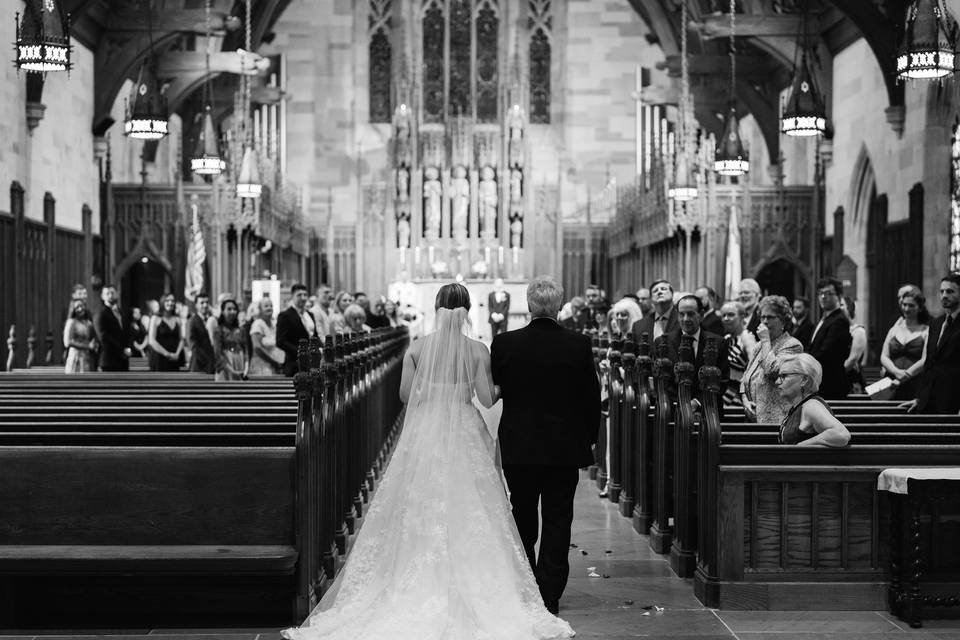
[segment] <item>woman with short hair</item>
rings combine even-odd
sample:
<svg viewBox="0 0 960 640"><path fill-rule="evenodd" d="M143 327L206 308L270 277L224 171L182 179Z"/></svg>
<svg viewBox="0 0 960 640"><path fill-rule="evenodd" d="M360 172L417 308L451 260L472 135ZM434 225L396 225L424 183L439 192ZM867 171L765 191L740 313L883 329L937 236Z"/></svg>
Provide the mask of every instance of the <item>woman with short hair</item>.
<svg viewBox="0 0 960 640"><path fill-rule="evenodd" d="M776 384L782 398L789 407L789 411L781 422L779 438L781 444L795 444L799 446L815 446L838 447L846 446L850 440L850 432L836 417L826 402L817 394L822 378L822 367L814 357L805 353L792 356L784 357L781 362Z"/></svg>
<svg viewBox="0 0 960 640"><path fill-rule="evenodd" d="M636 301L630 298L623 298L614 304L611 308L612 320L610 324L613 335L625 338L631 335L631 330L634 323L642 319L643 315L642 311Z"/></svg>
<svg viewBox="0 0 960 640"><path fill-rule="evenodd" d="M789 408L784 402L778 391L775 382L781 358L789 354L799 354L804 351L800 342L789 335L785 328L792 322L792 307L784 296L765 296L758 305L760 324L757 328L759 345L744 372L740 390L741 400L748 418L759 423L780 423Z"/></svg>
<svg viewBox="0 0 960 640"><path fill-rule="evenodd" d="M343 315L346 326L344 333L369 333L373 330L365 323L366 317L366 311L360 306L356 304L351 304L344 310Z"/></svg>

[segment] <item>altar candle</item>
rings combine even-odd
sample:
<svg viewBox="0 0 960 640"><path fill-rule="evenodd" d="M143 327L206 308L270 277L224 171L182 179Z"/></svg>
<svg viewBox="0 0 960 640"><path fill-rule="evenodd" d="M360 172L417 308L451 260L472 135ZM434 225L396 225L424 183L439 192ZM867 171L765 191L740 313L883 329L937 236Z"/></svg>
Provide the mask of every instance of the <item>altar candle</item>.
<svg viewBox="0 0 960 640"><path fill-rule="evenodd" d="M489 264L490 260L490 248L485 246L484 251L484 262Z"/></svg>
<svg viewBox="0 0 960 640"><path fill-rule="evenodd" d="M416 246L414 249L414 263L419 266L421 255L421 250L420 246Z"/></svg>
<svg viewBox="0 0 960 640"><path fill-rule="evenodd" d="M515 246L512 248L513 254L513 264L515 265L518 263L518 259L519 247Z"/></svg>
<svg viewBox="0 0 960 640"><path fill-rule="evenodd" d="M400 247L400 264L405 266L406 262L405 254L406 252L406 247Z"/></svg>
<svg viewBox="0 0 960 640"><path fill-rule="evenodd" d="M428 264L432 265L434 261L434 248L432 245L428 247Z"/></svg>
<svg viewBox="0 0 960 640"><path fill-rule="evenodd" d="M498 264L502 266L504 262L504 248L501 244L498 248Z"/></svg>

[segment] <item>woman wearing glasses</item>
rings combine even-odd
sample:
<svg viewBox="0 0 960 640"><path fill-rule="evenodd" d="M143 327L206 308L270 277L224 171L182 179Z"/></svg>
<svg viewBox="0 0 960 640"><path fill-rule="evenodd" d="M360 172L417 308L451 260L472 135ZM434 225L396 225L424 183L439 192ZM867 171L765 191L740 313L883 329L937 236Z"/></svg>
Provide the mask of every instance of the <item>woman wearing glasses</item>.
<svg viewBox="0 0 960 640"><path fill-rule="evenodd" d="M850 434L847 428L836 418L826 402L817 393L822 377L822 369L818 361L808 354L800 354L782 359L776 383L781 397L790 408L780 426L780 443L809 446L844 447L850 442Z"/></svg>
<svg viewBox="0 0 960 640"><path fill-rule="evenodd" d="M759 340L759 348L755 350L741 380L741 398L747 418L756 422L779 424L790 408L781 397L775 384L775 379L778 372L781 359L789 354L799 354L804 351L801 343L790 335L786 329L792 322L792 307L784 296L766 296L759 303L760 324L757 329Z"/></svg>

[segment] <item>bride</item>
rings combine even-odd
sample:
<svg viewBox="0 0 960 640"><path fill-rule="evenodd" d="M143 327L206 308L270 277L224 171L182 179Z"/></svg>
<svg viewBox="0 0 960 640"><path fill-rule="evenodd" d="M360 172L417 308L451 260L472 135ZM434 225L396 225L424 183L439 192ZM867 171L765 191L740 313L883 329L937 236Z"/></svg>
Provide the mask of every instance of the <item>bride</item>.
<svg viewBox="0 0 960 640"><path fill-rule="evenodd" d="M569 624L546 611L520 539L495 459L495 443L472 400L474 394L487 409L498 399L492 380L489 354L484 344L466 337L469 294L463 285L455 283L442 286L436 298L436 331L412 344L404 357L400 395L407 406L402 434L344 569L301 627L282 632L290 640L538 640L573 637Z"/></svg>

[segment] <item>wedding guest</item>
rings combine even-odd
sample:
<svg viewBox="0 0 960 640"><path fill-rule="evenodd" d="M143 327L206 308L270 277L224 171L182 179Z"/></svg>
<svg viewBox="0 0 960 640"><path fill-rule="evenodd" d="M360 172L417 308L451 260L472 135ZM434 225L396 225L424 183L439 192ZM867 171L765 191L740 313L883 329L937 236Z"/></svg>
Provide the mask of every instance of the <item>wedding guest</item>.
<svg viewBox="0 0 960 640"><path fill-rule="evenodd" d="M331 307L333 299L333 293L331 287L326 284L321 284L316 290L316 302L313 306L309 308L314 317L317 333L321 340L330 334L330 323Z"/></svg>
<svg viewBox="0 0 960 640"><path fill-rule="evenodd" d="M396 328L402 325L402 320L398 314L398 303L388 298L382 301L383 311L383 315L387 318L389 328Z"/></svg>
<svg viewBox="0 0 960 640"><path fill-rule="evenodd" d="M195 312L188 322L186 340L190 350L190 371L211 374L215 373L215 355L207 324L212 315L210 300L208 293L200 292L195 298Z"/></svg>
<svg viewBox="0 0 960 640"><path fill-rule="evenodd" d="M228 299L221 302L219 316L212 336L215 356L215 381L221 381L242 380L247 378L248 366L239 319L239 307L236 301L232 299Z"/></svg>
<svg viewBox="0 0 960 640"><path fill-rule="evenodd" d="M760 311L758 303L761 297L761 290L757 280L750 278L745 278L739 284L739 300L744 307L746 316L745 314L746 329L752 333L756 339L760 339L757 331L760 324L761 324ZM792 322L792 318L784 328L787 329Z"/></svg>
<svg viewBox="0 0 960 640"><path fill-rule="evenodd" d="M390 322L385 313L384 306L385 298L379 295L374 301L368 314L366 322L371 329L386 328L390 326Z"/></svg>
<svg viewBox="0 0 960 640"><path fill-rule="evenodd" d="M652 283L650 289L653 302L653 311L634 324L632 328L634 340L639 345L642 333L647 333L652 346L658 338L666 334L680 331L677 309L673 300L674 292L671 283L667 280L661 279Z"/></svg>
<svg viewBox="0 0 960 640"><path fill-rule="evenodd" d="M720 311L730 370L730 377L724 391L723 401L725 405L741 406L740 388L744 373L753 353L758 347L756 339L744 328L744 318L745 312L742 304L736 301L724 303Z"/></svg>
<svg viewBox="0 0 960 640"><path fill-rule="evenodd" d="M306 339L316 336L316 324L311 313L306 311L306 302L308 297L307 288L301 284L294 284L291 288L291 296L290 305L277 316L276 344L285 353L284 366L284 374L288 377L293 377L298 368L297 357L298 346L301 339Z"/></svg>
<svg viewBox="0 0 960 640"><path fill-rule="evenodd" d="M330 315L329 329L331 334L343 333L347 328L346 322L343 314L346 308L355 302L352 294L346 291L340 291L335 295L333 311Z"/></svg>
<svg viewBox="0 0 960 640"><path fill-rule="evenodd" d="M951 273L941 279L939 293L944 314L931 321L926 345L923 377L917 388L917 395L915 400L904 405L909 411L917 410L922 413L935 414L957 414L960 410L960 395L957 391L960 378L960 273Z"/></svg>
<svg viewBox="0 0 960 640"><path fill-rule="evenodd" d="M613 321L611 326L613 335L619 336L625 338L632 335L631 331L634 324L642 319L642 312L638 304L630 298L623 298L615 303L612 308Z"/></svg>
<svg viewBox="0 0 960 640"><path fill-rule="evenodd" d="M142 313L138 306L131 309L131 316L128 324L130 332L131 348L133 357L144 357L147 350L147 345L148 329L144 326Z"/></svg>
<svg viewBox="0 0 960 640"><path fill-rule="evenodd" d="M603 326L603 319L609 307L605 302L601 288L595 284L588 284L585 290L585 306L577 311L576 322L578 331L582 331L585 329L598 329Z"/></svg>
<svg viewBox="0 0 960 640"><path fill-rule="evenodd" d="M884 375L896 381L897 385L892 398L898 400L910 400L916 397L918 379L924 368L925 348L929 333L930 315L925 305L925 298L918 288L912 288L905 291L899 298L900 316L887 333L881 349L880 362L884 369Z"/></svg>
<svg viewBox="0 0 960 640"><path fill-rule="evenodd" d="M759 347L755 351L744 372L740 391L741 401L748 419L761 423L780 423L789 409L774 383L782 359L788 355L802 354L802 345L784 330L785 325L791 321L792 310L788 301L783 296L765 296L757 306L761 322L757 330L759 337Z"/></svg>
<svg viewBox="0 0 960 640"><path fill-rule="evenodd" d="M166 294L160 298L161 312L159 316L153 316L149 330L148 340L152 354L150 366L152 371L178 371L185 361L183 332L181 323L176 311L176 300L172 294Z"/></svg>
<svg viewBox="0 0 960 640"><path fill-rule="evenodd" d="M101 297L104 307L94 316L94 327L96 331L99 348L99 365L101 370L116 372L129 370L129 358L132 352L130 347L129 334L123 320L123 315L119 306L116 288L111 285L105 285L101 291Z"/></svg>
<svg viewBox="0 0 960 640"><path fill-rule="evenodd" d="M817 394L823 371L818 361L808 354L802 353L783 358L776 381L777 386L782 399L790 408L781 423L779 439L781 444L793 444L801 446L845 447L849 442L851 437L847 428L837 419L824 399Z"/></svg>
<svg viewBox="0 0 960 640"><path fill-rule="evenodd" d="M509 313L511 297L509 293L505 289L503 280L500 277L494 280L493 289L488 295L488 308L489 316L488 320L491 330L491 335L495 336L508 330Z"/></svg>
<svg viewBox="0 0 960 640"><path fill-rule="evenodd" d="M690 337L693 350L693 359L695 370L698 371L704 364L705 347L710 340L717 344L717 356L716 365L720 370L720 381L721 387L725 387L730 376L726 345L721 336L702 329L702 323L703 308L699 298L692 294L683 294L676 303L679 330L667 333L656 340L666 341L668 348L668 356L673 363L678 362L680 345L683 337ZM693 379L692 392L694 397L699 397L699 378L696 374Z"/></svg>
<svg viewBox="0 0 960 640"><path fill-rule="evenodd" d="M866 364L867 356L867 335L864 326L854 322L856 308L855 303L849 296L844 296L841 300L841 307L846 314L850 322L851 345L849 354L844 362L844 367L851 390L857 393L862 393L866 385L861 368Z"/></svg>
<svg viewBox="0 0 960 640"><path fill-rule="evenodd" d="M820 362L822 369L822 381L819 387L821 395L828 400L845 398L850 390L850 386L844 365L850 352L852 337L850 331L850 323L846 315L840 308L840 298L843 293L842 283L834 277L826 277L817 282L818 297L822 312L820 320L815 328L807 352Z"/></svg>
<svg viewBox="0 0 960 640"><path fill-rule="evenodd" d="M653 306L651 300L651 292L649 288L641 288L635 293L638 299L638 303L644 316L646 316L653 312Z"/></svg>
<svg viewBox="0 0 960 640"><path fill-rule="evenodd" d="M809 314L809 302L807 298L798 296L794 299L793 304L794 329L792 334L803 346L805 350L809 347L810 342L814 329L814 325L810 319Z"/></svg>
<svg viewBox="0 0 960 640"><path fill-rule="evenodd" d="M249 375L267 376L282 372L283 365L285 360L285 354L276 344L276 329L273 318L273 304L270 298L264 297L257 304L257 314L250 327L250 336L252 348L250 359Z"/></svg>
<svg viewBox="0 0 960 640"><path fill-rule="evenodd" d="M92 361L91 354L96 343L94 327L84 299L78 298L72 301L72 307L64 328L63 335L64 347L68 349L64 372L69 374L90 372L92 368Z"/></svg>
<svg viewBox="0 0 960 640"><path fill-rule="evenodd" d="M347 329L343 333L371 333L371 327L365 323L366 315L362 307L356 304L352 304L347 307L343 313Z"/></svg>
<svg viewBox="0 0 960 640"><path fill-rule="evenodd" d="M704 311L701 326L704 330L717 335L723 335L724 331L721 317L716 309L717 297L715 290L710 287L704 286L696 289L694 293L700 300Z"/></svg>

